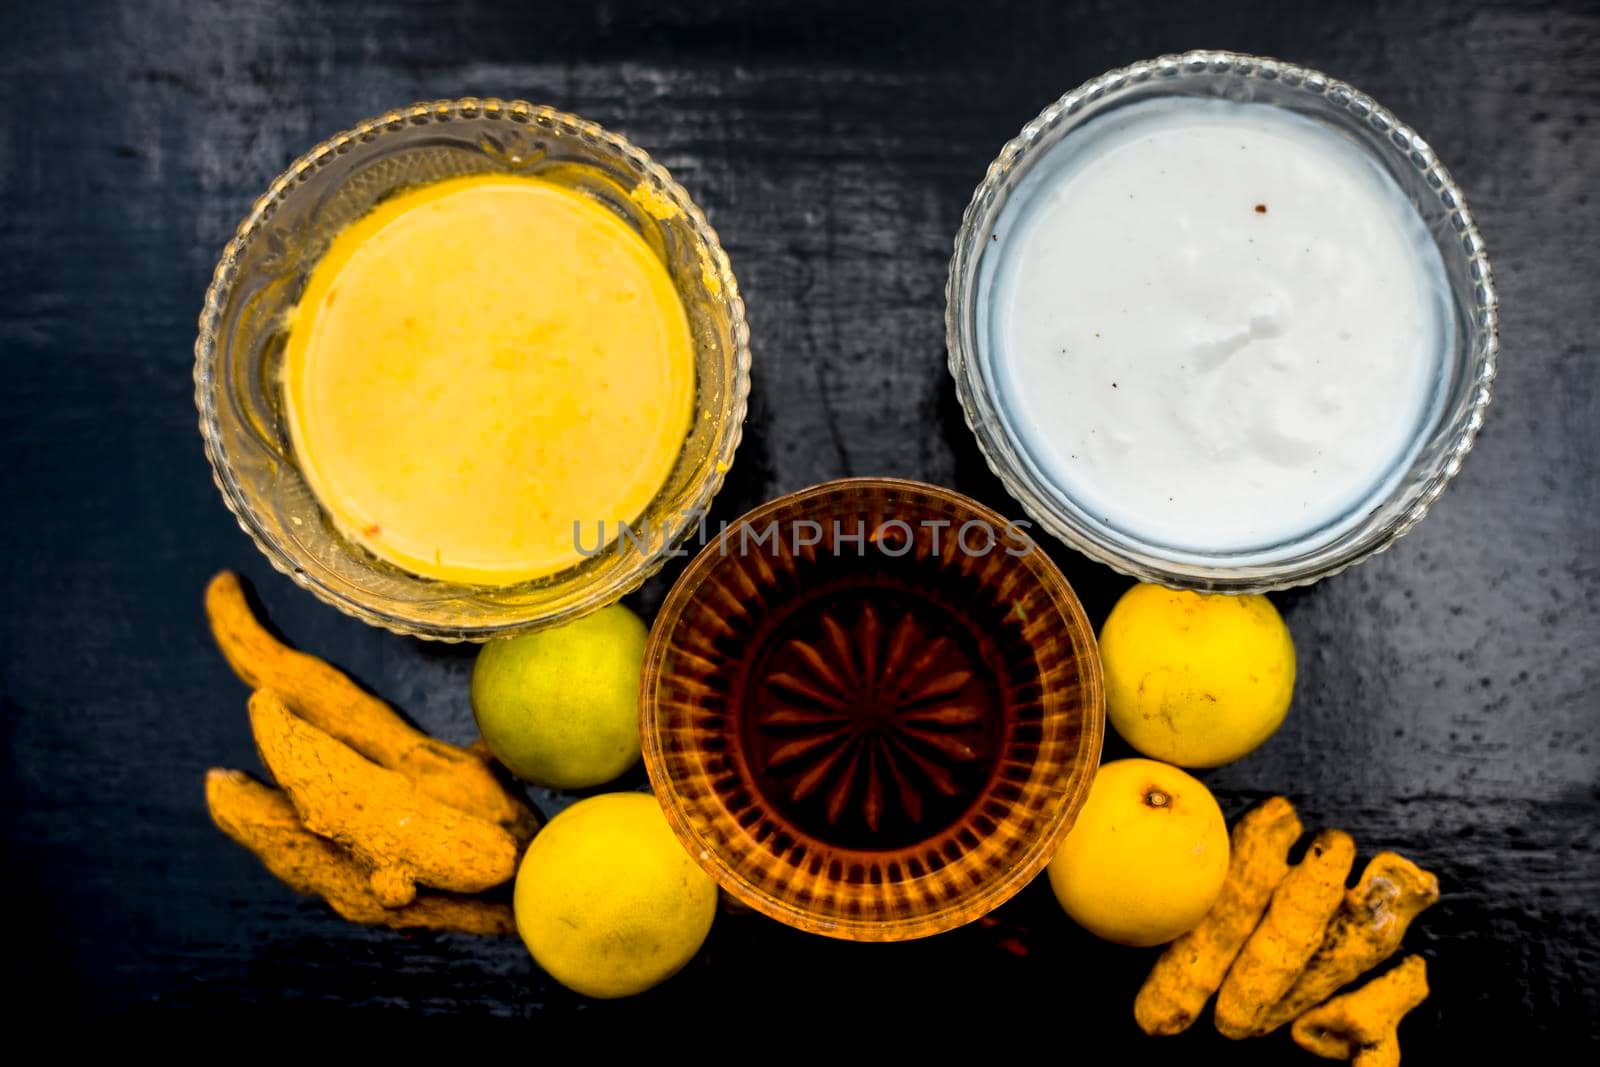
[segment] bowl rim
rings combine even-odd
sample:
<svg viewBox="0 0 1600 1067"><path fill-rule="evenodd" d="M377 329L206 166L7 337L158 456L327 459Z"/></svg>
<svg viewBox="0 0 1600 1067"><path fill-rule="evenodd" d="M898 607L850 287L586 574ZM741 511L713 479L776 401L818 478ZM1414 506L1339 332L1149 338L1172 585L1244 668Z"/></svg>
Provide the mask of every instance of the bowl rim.
<svg viewBox="0 0 1600 1067"><path fill-rule="evenodd" d="M962 926L992 912L1023 889L1045 869L1081 811L1103 756L1106 725L1104 677L1095 630L1075 590L1045 548L1033 539L1034 551L1043 561L1038 576L1078 637L1084 639L1074 652L1080 669L1083 777L1027 848L1022 861L969 893L926 912L886 920L823 916L772 896L748 879L691 826L666 771L666 756L652 711L662 672L668 636L718 556L718 543L707 544L682 572L658 612L647 639L639 693L639 716L644 765L652 788L672 830L688 852L722 888L748 907L797 929L838 939L878 942L899 941L929 936ZM927 482L897 477L859 476L827 480L765 501L728 523L729 530L819 497L863 490L889 490L934 495L954 501L976 517L1005 526L1006 519L990 507L958 491Z"/></svg>
<svg viewBox="0 0 1600 1067"><path fill-rule="evenodd" d="M1171 588L1233 593L1261 593L1308 585L1337 574L1389 548L1425 517L1472 449L1490 402L1499 359L1498 299L1483 239L1460 188L1425 140L1369 95L1320 71L1273 58L1223 50L1194 50L1131 63L1091 78L1046 106L1003 146L969 200L956 235L946 281L945 327L948 369L955 381L958 403L988 467L1029 516L1066 545L1121 574ZM1389 149L1407 156L1449 210L1451 227L1459 243L1473 288L1471 359L1463 381L1472 396L1466 408L1434 431L1448 441L1430 458L1418 456L1387 500L1416 491L1410 504L1374 528L1356 527L1361 533L1329 557L1248 564L1202 563L1162 557L1154 546L1126 547L1101 537L1037 495L1006 456L1010 449L991 397L982 382L975 344L969 353L965 335L972 327L960 310L967 289L976 286L983 241L977 232L986 204L1011 183L1016 163L1034 152L1042 136L1087 105L1131 86L1182 77L1210 75L1278 81L1347 111L1386 137Z"/></svg>
<svg viewBox="0 0 1600 1067"><path fill-rule="evenodd" d="M636 565L619 569L580 601L553 611L479 625L454 625L422 620L366 602L355 587L323 581L296 562L297 553L270 534L248 499L223 446L218 406L220 326L242 255L293 189L335 159L381 141L384 134L429 124L481 120L552 127L556 135L601 143L629 162L637 172L658 184L704 244L719 284L733 346L724 432L704 460L689 514L703 513L721 488L742 438L750 391L750 334L745 305L722 242L699 206L663 166L625 138L593 122L547 105L490 97L465 97L420 102L383 112L322 140L291 163L255 201L222 251L205 294L194 345L194 396L205 453L215 484L239 526L275 569L339 612L395 633L444 642L479 641L522 633L579 618L632 592L660 570L692 526L689 522L651 555L640 554Z"/></svg>

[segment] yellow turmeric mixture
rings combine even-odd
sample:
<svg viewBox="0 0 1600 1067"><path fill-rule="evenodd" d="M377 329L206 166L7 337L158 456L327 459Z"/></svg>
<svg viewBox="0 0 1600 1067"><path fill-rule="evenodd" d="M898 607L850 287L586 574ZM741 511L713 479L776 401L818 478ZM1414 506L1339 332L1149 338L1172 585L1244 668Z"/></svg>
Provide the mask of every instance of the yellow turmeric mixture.
<svg viewBox="0 0 1600 1067"><path fill-rule="evenodd" d="M284 393L292 442L307 482L340 531L381 558L420 576L472 584L505 585L546 576L581 562L575 523L588 533L582 544L592 552L596 526L635 521L669 477L691 424L695 356L687 317L666 268L640 236L598 202L546 181L482 174L443 181L394 196L340 233L313 271L292 320L285 359Z"/></svg>

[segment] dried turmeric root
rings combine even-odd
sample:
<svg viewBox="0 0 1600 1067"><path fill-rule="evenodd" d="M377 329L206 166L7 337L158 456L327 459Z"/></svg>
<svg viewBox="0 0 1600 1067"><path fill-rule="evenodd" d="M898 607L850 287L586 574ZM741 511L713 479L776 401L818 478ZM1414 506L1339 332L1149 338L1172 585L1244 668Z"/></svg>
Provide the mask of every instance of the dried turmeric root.
<svg viewBox="0 0 1600 1067"><path fill-rule="evenodd" d="M1355 843L1349 834L1339 830L1324 830L1316 836L1302 861L1287 873L1273 894L1266 914L1239 954L1220 989L1215 1010L1215 1026L1224 1036L1235 1039L1247 1037L1256 1029L1258 1022L1292 987L1321 943L1344 898L1346 881L1355 857Z"/></svg>
<svg viewBox="0 0 1600 1067"><path fill-rule="evenodd" d="M1301 1016L1292 1026L1292 1038L1304 1049L1323 1058L1352 1060L1354 1067L1399 1067L1400 1051L1397 1029L1402 1018L1425 1000L1429 993L1424 959L1413 954L1385 974L1350 993L1335 998Z"/></svg>
<svg viewBox="0 0 1600 1067"><path fill-rule="evenodd" d="M1412 920L1439 899L1437 878L1400 855L1387 851L1376 854L1366 867L1357 885L1348 891L1321 944L1289 992L1259 1020L1253 1034L1266 1034L1290 1022L1391 956L1397 950Z"/></svg>
<svg viewBox="0 0 1600 1067"><path fill-rule="evenodd" d="M507 904L479 899L438 894L417 897L410 905L386 909L369 888L369 873L343 848L311 833L303 826L287 796L236 771L213 769L206 776L206 800L214 822L225 834L258 857L272 874L299 893L321 897L337 914L350 921L399 929L428 929L499 937L515 932L514 915Z"/></svg>
<svg viewBox="0 0 1600 1067"><path fill-rule="evenodd" d="M502 827L449 806L420 791L410 778L375 764L335 738L295 715L275 690L257 690L248 701L256 745L267 768L289 798L307 830L345 846L370 870L369 888L385 907L401 907L415 900L417 884L470 894L499 885L514 876L519 849L517 840Z"/></svg>
<svg viewBox="0 0 1600 1067"><path fill-rule="evenodd" d="M224 570L213 578L206 589L205 608L214 638L228 663L249 687L276 689L299 715L377 764L410 777L426 795L460 810L503 826L524 844L538 830L538 819L530 809L507 790L491 770L486 756L434 739L409 725L385 703L363 690L340 671L316 657L288 648L266 631L252 613L237 575Z"/></svg>
<svg viewBox="0 0 1600 1067"><path fill-rule="evenodd" d="M1284 796L1272 797L1240 818L1232 831L1230 869L1217 900L1200 924L1174 941L1160 957L1139 992L1134 1007L1136 1022L1149 1035L1171 1035L1183 1031L1196 1019L1211 995L1222 983L1237 953L1257 924L1273 892L1288 871L1287 854L1303 830L1291 803Z"/></svg>

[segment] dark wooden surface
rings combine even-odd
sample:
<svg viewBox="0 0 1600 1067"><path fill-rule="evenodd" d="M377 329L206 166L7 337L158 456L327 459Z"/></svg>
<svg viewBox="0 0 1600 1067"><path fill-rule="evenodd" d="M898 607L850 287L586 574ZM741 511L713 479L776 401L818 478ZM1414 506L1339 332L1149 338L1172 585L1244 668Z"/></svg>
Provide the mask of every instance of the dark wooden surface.
<svg viewBox="0 0 1600 1067"><path fill-rule="evenodd" d="M1256 756L1206 776L1231 815L1267 792L1288 792L1309 824L1348 827L1365 852L1395 846L1439 872L1446 897L1410 934L1430 962L1436 994L1403 1028L1407 1063L1477 1063L1502 1044L1537 1049L1596 1037L1600 975L1600 398L1594 335L1600 236L1593 177L1600 171L1600 13L1585 3L1287 5L984 3L958 7L737 2L565 5L242 3L7 5L0 26L0 591L6 957L33 999L92 1017L283 1022L324 1015L388 1027L456 1017L540 1021L586 1012L623 1036L715 1046L722 1019L755 1018L787 1045L855 1017L895 1034L1046 1035L1046 1049L1082 1039L1126 1062L1223 1055L1238 1063L1310 1062L1281 1038L1228 1047L1205 1028L1165 1045L1137 1035L1129 1003L1151 954L1102 946L1072 928L1039 883L1001 911L1002 930L971 928L923 943L873 948L810 939L753 916L723 915L701 957L667 987L627 1003L588 1004L545 980L517 943L368 932L291 895L209 825L201 803L201 772L213 764L254 768L239 686L206 640L199 604L204 579L221 566L246 571L285 634L343 666L434 732L464 742L472 733L466 683L472 651L403 640L336 615L271 572L223 510L203 461L191 401L191 348L197 311L217 253L254 196L301 149L365 116L415 99L489 93L552 103L622 131L674 171L719 228L749 302L756 364L748 434L717 510L729 517L779 492L841 474L902 474L953 486L1015 515L961 423L944 365L942 285L959 213L992 155L1040 106L1090 75L1141 57L1198 46L1232 47L1307 63L1359 84L1424 132L1468 191L1488 242L1503 300L1504 363L1486 430L1460 477L1423 526L1387 554L1311 590L1279 597L1301 653L1300 688L1286 727ZM1059 547L1054 552L1098 623L1125 582ZM672 579L670 571L634 600L648 614Z"/></svg>

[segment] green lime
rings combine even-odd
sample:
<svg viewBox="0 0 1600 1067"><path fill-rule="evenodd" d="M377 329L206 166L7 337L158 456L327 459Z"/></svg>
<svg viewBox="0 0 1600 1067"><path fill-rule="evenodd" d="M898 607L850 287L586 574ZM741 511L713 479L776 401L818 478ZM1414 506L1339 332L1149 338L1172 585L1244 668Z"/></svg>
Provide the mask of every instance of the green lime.
<svg viewBox="0 0 1600 1067"><path fill-rule="evenodd" d="M471 681L471 700L479 729L490 751L517 776L533 784L560 789L585 788L611 782L641 758L637 697L647 631L642 621L627 608L615 604L563 626L486 644L477 657Z"/></svg>

